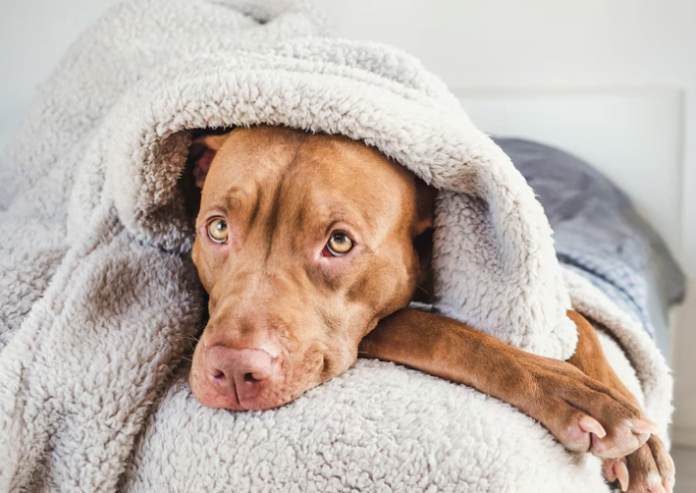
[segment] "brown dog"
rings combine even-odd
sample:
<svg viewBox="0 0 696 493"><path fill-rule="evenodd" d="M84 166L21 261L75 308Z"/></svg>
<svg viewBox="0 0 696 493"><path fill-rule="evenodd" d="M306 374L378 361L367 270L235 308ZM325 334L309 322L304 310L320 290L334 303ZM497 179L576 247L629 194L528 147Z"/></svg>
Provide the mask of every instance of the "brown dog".
<svg viewBox="0 0 696 493"><path fill-rule="evenodd" d="M267 409L288 403L307 390L347 370L360 355L398 362L475 388L511 404L542 423L568 450L592 453L605 459L605 476L611 481L618 480L625 491L670 491L674 480L673 463L634 399L608 365L592 326L574 311L568 314L577 324L580 338L575 355L567 362L540 357L518 350L452 319L429 313L407 309L419 283L427 279L427 261L433 218L435 191L374 149L343 137L311 134L280 127L257 127L199 139L207 147L197 160L196 181L203 186L193 258L209 297L209 322L195 350L190 377L191 391L203 405L234 410Z"/></svg>

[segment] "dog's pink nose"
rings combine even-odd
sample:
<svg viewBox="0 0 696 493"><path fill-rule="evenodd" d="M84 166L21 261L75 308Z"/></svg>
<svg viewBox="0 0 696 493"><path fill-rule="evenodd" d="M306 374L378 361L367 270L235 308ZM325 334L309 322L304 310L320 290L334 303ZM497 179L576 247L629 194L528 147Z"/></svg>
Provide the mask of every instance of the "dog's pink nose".
<svg viewBox="0 0 696 493"><path fill-rule="evenodd" d="M212 346L206 353L206 368L209 376L219 393L230 397L235 396L240 405L244 401L253 399L261 392L262 382L272 377L276 369L276 365L272 356L266 351L259 349L233 349L222 346Z"/></svg>

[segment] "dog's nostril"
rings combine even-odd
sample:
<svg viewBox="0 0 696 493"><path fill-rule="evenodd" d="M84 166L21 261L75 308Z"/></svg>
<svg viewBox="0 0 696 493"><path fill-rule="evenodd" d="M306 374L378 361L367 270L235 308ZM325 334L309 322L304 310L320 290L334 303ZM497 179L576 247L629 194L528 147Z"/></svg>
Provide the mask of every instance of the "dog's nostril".
<svg viewBox="0 0 696 493"><path fill-rule="evenodd" d="M250 383L256 382L259 380L255 378L252 373L247 373L245 374L244 375L244 381Z"/></svg>
<svg viewBox="0 0 696 493"><path fill-rule="evenodd" d="M221 371L216 369L211 372L211 377L215 380L220 380L224 378L224 372Z"/></svg>

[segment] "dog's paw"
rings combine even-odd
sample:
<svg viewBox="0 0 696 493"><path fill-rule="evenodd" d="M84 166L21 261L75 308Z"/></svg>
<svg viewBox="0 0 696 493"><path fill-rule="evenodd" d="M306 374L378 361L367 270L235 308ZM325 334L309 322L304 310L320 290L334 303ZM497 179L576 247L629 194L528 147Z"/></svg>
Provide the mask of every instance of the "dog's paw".
<svg viewBox="0 0 696 493"><path fill-rule="evenodd" d="M589 452L601 458L618 458L627 456L641 447L656 430L654 424L642 415L641 410L628 399L612 389L589 377L571 365L561 362L553 364L554 368L548 368L535 376L536 386L539 393L537 410L540 415L534 416L569 450L575 452Z"/></svg>
<svg viewBox="0 0 696 493"><path fill-rule="evenodd" d="M675 482L675 469L673 460L660 440L657 436L652 435L647 442L634 452L625 458L604 460L603 469L605 478L611 483L615 482L620 490L629 493L672 493Z"/></svg>

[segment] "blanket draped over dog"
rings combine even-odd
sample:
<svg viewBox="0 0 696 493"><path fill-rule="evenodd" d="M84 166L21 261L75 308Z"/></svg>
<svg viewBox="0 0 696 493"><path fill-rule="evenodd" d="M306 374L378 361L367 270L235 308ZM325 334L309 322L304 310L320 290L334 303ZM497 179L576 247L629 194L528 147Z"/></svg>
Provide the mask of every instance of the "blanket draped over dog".
<svg viewBox="0 0 696 493"><path fill-rule="evenodd" d="M117 5L81 36L45 84L14 141L3 153L0 185L0 491L414 491L607 491L596 459L568 454L541 426L509 406L472 390L388 363L361 360L346 373L276 411L238 413L202 407L188 392L186 360L203 318L204 296L189 256L194 232L178 184L185 166L193 129L270 124L348 136L374 146L438 189L434 256L436 309L527 351L558 358L571 357L578 337L565 311L572 307L606 326L621 344L635 369L634 389L664 434L671 414L671 381L665 363L641 325L580 276L558 266L547 218L528 185L500 148L473 126L445 85L405 53L379 44L351 42L330 37L321 16L304 4L280 1L256 5L230 0L143 0ZM618 348L605 341L620 374L633 373Z"/></svg>

